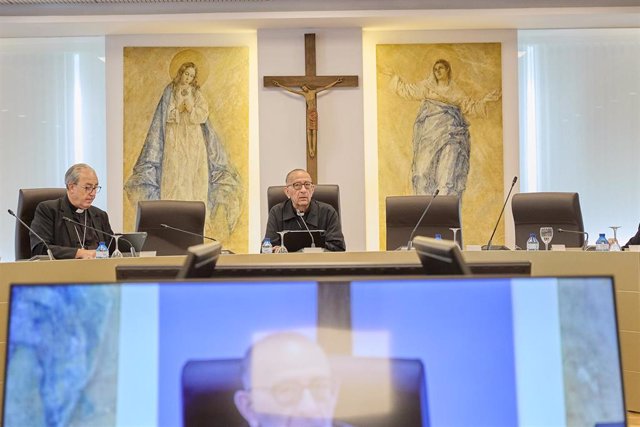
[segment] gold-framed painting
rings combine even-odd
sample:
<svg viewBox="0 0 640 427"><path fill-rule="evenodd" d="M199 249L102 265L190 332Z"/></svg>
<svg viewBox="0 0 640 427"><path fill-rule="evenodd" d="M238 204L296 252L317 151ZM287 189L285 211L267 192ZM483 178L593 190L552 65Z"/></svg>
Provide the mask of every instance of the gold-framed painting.
<svg viewBox="0 0 640 427"><path fill-rule="evenodd" d="M138 200L196 200L205 202L207 212L204 234L222 242L224 247L235 252L248 252L248 201L246 197L248 186L249 107L249 48L242 47L124 47L124 100L123 183L124 228L130 230L134 228Z"/></svg>
<svg viewBox="0 0 640 427"><path fill-rule="evenodd" d="M440 195L458 195L461 199L463 239L465 244L482 244L487 242L503 200L502 64L500 43L453 43L449 44L380 44L376 46L378 139L378 192L380 247L385 249L386 233L385 198L391 195L431 195L438 189ZM498 244L504 242L504 231L499 229L492 243Z"/></svg>

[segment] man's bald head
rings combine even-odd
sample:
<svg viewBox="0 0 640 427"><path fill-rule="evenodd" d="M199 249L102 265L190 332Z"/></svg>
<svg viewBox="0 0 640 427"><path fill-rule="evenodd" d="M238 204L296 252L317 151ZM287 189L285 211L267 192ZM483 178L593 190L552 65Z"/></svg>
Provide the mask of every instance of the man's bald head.
<svg viewBox="0 0 640 427"><path fill-rule="evenodd" d="M243 362L243 380L244 390L236 391L235 400L237 408L252 427L299 426L320 427L331 426L332 419L337 397L337 387L332 377L329 361L322 348L317 344L303 335L291 332L284 332L270 335L256 342L246 353Z"/></svg>

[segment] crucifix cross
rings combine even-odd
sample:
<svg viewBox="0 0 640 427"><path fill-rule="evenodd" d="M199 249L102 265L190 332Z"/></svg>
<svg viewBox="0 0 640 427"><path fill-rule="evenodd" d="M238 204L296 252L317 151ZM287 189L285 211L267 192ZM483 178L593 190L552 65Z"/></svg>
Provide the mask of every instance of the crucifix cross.
<svg viewBox="0 0 640 427"><path fill-rule="evenodd" d="M306 136L307 170L313 181L317 184L317 139L318 125L317 94L333 87L358 87L358 76L316 76L316 61L315 34L305 34L305 76L264 76L263 81L264 87L279 87L297 95L303 96L306 103ZM293 87L301 88L299 90Z"/></svg>

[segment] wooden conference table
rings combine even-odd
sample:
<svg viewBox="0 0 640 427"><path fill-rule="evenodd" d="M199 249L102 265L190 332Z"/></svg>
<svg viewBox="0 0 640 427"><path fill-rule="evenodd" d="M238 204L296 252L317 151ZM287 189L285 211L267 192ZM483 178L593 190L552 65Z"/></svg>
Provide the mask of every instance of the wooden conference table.
<svg viewBox="0 0 640 427"><path fill-rule="evenodd" d="M640 253L623 252L613 253L603 253L574 251L560 252L493 251L476 252L464 251L465 262L475 263L531 262L531 276L556 276L609 275L614 276L627 410L640 412ZM9 288L11 283L71 283L116 282L116 266L180 266L184 260L184 255L171 257L129 258L101 260L70 260L0 263L0 378L4 379ZM260 271L271 271L296 267L304 267L326 274L332 271L348 275L352 268L374 268L387 267L389 271L397 269L399 275L410 271L415 272L420 263L416 252L371 252L222 255L219 259L217 269L236 272L252 268L254 275Z"/></svg>

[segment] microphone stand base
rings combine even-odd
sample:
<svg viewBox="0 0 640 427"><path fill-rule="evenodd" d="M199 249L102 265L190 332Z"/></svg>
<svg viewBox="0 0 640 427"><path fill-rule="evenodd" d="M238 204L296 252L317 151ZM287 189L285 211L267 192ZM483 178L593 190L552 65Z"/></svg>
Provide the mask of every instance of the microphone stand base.
<svg viewBox="0 0 640 427"><path fill-rule="evenodd" d="M480 248L484 251L485 250L509 250L511 249L503 245L495 245L487 246L489 245L484 245Z"/></svg>
<svg viewBox="0 0 640 427"><path fill-rule="evenodd" d="M303 254L304 253L319 253L324 252L324 248L320 247L306 247L302 249Z"/></svg>

